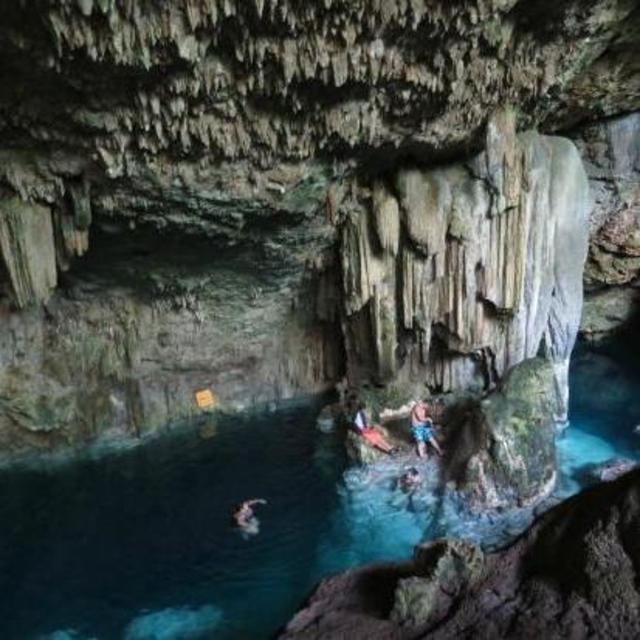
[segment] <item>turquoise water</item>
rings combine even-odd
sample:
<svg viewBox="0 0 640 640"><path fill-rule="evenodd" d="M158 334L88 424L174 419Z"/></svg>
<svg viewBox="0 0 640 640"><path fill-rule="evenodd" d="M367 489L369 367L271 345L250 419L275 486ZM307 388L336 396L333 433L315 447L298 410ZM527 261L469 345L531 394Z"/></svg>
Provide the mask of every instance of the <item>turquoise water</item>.
<svg viewBox="0 0 640 640"><path fill-rule="evenodd" d="M406 557L418 540L445 534L463 536L494 547L526 527L532 513L522 510L484 517L470 516L457 502L436 490L437 470L428 463L423 469L432 490L412 499L393 488L397 467L383 464L370 469L347 469L339 436L315 429L316 406L307 406L218 425L215 437L202 438L198 430L158 440L123 454L48 471L13 471L0 474L0 636L8 640L89 638L129 640L207 638L229 639L269 638L284 624L318 580L333 572L368 561ZM623 401L613 413L603 404L590 405L588 397L572 407L572 425L558 443L562 471L558 491L563 496L579 489L585 465L621 455L639 457L631 432L636 410ZM265 497L270 504L260 509L261 533L246 540L230 527L229 515L237 501L252 497Z"/></svg>

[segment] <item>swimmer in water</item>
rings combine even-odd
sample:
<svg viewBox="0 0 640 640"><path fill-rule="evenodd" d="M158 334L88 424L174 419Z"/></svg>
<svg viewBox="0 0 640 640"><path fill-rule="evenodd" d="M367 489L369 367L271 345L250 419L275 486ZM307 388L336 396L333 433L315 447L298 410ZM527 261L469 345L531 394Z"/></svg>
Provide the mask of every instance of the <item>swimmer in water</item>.
<svg viewBox="0 0 640 640"><path fill-rule="evenodd" d="M411 492L421 484L422 480L421 474L415 467L411 467L400 477L399 481L399 485L402 490L406 493Z"/></svg>
<svg viewBox="0 0 640 640"><path fill-rule="evenodd" d="M236 508L233 514L233 520L236 527L245 534L256 535L259 531L259 521L255 515L253 508L256 505L261 504L266 505L267 501L263 499L251 499L240 503Z"/></svg>

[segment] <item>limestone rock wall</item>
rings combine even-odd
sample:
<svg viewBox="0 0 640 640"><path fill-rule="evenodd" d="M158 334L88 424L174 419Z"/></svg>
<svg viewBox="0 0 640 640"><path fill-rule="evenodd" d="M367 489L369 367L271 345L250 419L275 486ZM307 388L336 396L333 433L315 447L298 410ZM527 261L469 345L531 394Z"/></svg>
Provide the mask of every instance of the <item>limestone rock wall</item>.
<svg viewBox="0 0 640 640"><path fill-rule="evenodd" d="M629 115L599 123L579 132L575 139L584 161L594 199L594 210L591 218L589 259L586 266L585 283L589 288L630 284L640 275L640 111Z"/></svg>
<svg viewBox="0 0 640 640"><path fill-rule="evenodd" d="M253 220L305 210L306 195L329 176L349 171L355 161L378 168L395 166L409 156L431 163L479 149L488 115L505 102L518 105L520 127L535 126L548 130L637 108L640 91L634 54L637 49L640 11L633 0L565 0L533 4L520 0L418 1L342 0L299 2L292 0L186 0L127 2L120 0L10 0L1 6L0 181L2 196L51 209L59 271L88 249L87 228L91 219L124 217L132 223L189 230L235 242L245 237L244 227ZM27 296L31 303L46 297L45 286ZM17 297L12 279L7 288ZM20 306L28 302L22 290Z"/></svg>
<svg viewBox="0 0 640 640"><path fill-rule="evenodd" d="M594 202L590 223L589 253L585 269L584 282L586 291L584 311L581 326L581 335L589 342L605 342L621 332L633 333L640 310L639 302L640 290L640 112L635 112L575 130L571 134L581 154L589 180L590 189Z"/></svg>
<svg viewBox="0 0 640 640"><path fill-rule="evenodd" d="M195 420L206 414L195 401L197 391L210 390L215 396L215 411L263 410L271 404L305 394L324 391L342 376L342 353L332 283L320 276L303 276L297 269L253 255L228 255L222 260L212 256L203 242L183 242L162 253L155 245L147 248L148 255L138 253L141 241L120 242L121 250L102 247L90 262L64 276L63 288L52 294L45 305L33 306L18 313L0 304L0 464L18 455L86 447L90 443L118 439L132 440Z"/></svg>
<svg viewBox="0 0 640 640"><path fill-rule="evenodd" d="M348 368L353 382L422 382L432 389L444 391L473 387L489 387L515 364L543 352L556 367L559 418L566 415L568 362L580 321L582 298L582 272L587 250L590 204L587 178L575 146L566 139L541 136L532 131L516 136L514 114L509 109L498 112L487 127L486 151L469 162L435 170L404 168L380 180L346 212L341 235L341 247Z"/></svg>
<svg viewBox="0 0 640 640"><path fill-rule="evenodd" d="M114 0L38 0L36 10L22 2L8 2L3 14L2 45L11 54L11 69L25 71L23 79L6 91L7 103L15 105L21 82L41 80L17 111L2 113L7 125L43 141L62 141L94 152L111 175L127 173L127 154L176 155L176 149L188 154L203 147L219 159L251 158L261 165L277 158L309 158L321 150L375 148L386 143L419 142L440 147L464 142L481 132L485 115L505 100L523 104L531 123L572 121L587 114L601 115L626 109L638 99L637 70L632 66L638 11L631 0L577 2L568 0L534 6L520 0L471 1L460 3L398 0L316 1L301 3L294 0L188 0L125 2ZM62 91L63 101L50 101L46 128L33 115L52 86Z"/></svg>
<svg viewBox="0 0 640 640"><path fill-rule="evenodd" d="M82 175L70 175L71 168L63 163L48 162L31 154L0 151L0 274L0 290L20 309L47 300L57 283L57 272L67 270L75 257L82 256L88 249L88 231L92 217L89 183Z"/></svg>
<svg viewBox="0 0 640 640"><path fill-rule="evenodd" d="M46 299L57 283L57 269L53 225L50 210L37 204L28 204L15 197L0 202L0 250L9 287L18 307L24 307L32 302Z"/></svg>

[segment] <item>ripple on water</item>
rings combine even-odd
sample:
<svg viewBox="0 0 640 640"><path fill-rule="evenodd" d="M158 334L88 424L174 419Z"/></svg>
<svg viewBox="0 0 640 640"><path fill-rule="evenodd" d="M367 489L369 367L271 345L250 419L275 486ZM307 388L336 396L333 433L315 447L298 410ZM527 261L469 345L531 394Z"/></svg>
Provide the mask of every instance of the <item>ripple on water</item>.
<svg viewBox="0 0 640 640"><path fill-rule="evenodd" d="M205 605L198 608L184 607L175 607L153 612L144 613L133 620L126 627L123 634L123 640L194 640L199 640L205 638L210 638L222 621L223 615L220 609L211 605Z"/></svg>

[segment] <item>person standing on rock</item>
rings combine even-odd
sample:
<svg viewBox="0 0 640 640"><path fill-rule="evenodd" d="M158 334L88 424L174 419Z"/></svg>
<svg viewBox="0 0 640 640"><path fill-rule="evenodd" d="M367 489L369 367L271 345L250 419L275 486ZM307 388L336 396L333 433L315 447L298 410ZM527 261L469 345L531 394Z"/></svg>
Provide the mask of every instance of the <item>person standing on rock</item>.
<svg viewBox="0 0 640 640"><path fill-rule="evenodd" d="M420 458L426 457L426 443L429 442L441 457L443 453L435 437L434 426L431 417L431 409L428 400L418 401L414 406L411 412L411 429L414 440L416 443L417 453Z"/></svg>

